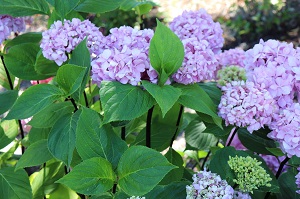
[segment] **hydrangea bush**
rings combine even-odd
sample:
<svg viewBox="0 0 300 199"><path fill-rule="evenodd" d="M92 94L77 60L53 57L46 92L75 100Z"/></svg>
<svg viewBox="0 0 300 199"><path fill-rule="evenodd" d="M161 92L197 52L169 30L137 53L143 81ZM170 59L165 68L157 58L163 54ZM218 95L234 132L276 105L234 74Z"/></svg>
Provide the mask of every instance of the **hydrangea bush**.
<svg viewBox="0 0 300 199"><path fill-rule="evenodd" d="M8 1L0 0L0 41L1 45L0 80L1 89L0 98L0 198L9 199L17 198L28 199L36 198L93 199L155 199L159 198L174 199L184 199L217 198L222 199L299 198L300 136L299 126L300 108L299 102L300 80L300 50L291 44L274 40L261 41L248 51L233 49L222 52L223 39L221 26L204 10L186 11L176 18L167 26L157 20L157 26L155 30L124 26L112 28L107 36L103 35L98 27L88 20L90 16L118 9L133 10L141 17L149 12L155 4L151 1L121 0L110 1L102 0L96 1L28 0L23 2L15 0ZM49 15L47 31L41 32L28 32L20 34L25 28L24 19L35 14ZM183 139L185 143L183 149L174 144Z"/></svg>

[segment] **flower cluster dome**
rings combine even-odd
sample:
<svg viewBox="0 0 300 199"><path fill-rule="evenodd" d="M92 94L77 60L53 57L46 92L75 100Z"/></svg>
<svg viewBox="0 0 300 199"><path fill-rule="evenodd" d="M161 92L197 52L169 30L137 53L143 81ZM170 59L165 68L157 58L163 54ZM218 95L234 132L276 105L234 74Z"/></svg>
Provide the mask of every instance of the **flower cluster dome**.
<svg viewBox="0 0 300 199"><path fill-rule="evenodd" d="M24 31L26 26L25 27L25 22L24 17L15 17L17 18L7 15L0 15L0 44L6 39L10 36L11 32L22 32Z"/></svg>

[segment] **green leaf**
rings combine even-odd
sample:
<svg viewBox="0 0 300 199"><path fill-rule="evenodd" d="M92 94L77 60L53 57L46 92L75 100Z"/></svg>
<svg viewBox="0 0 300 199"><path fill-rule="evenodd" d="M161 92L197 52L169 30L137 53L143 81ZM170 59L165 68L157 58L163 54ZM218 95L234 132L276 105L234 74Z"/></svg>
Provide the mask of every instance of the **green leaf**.
<svg viewBox="0 0 300 199"><path fill-rule="evenodd" d="M242 144L248 149L254 152L256 152L260 154L264 154L271 155L273 154L265 147L272 148L276 148L276 146L275 141L266 137L261 136L258 132L249 133L246 128L240 128L238 131L238 137Z"/></svg>
<svg viewBox="0 0 300 199"><path fill-rule="evenodd" d="M217 137L220 138L222 138L229 135L233 128L233 126L227 126L222 128L224 129L222 129L214 123L205 123L206 129L202 132L205 133L212 134ZM200 119L202 119L201 117Z"/></svg>
<svg viewBox="0 0 300 199"><path fill-rule="evenodd" d="M165 155L165 156L170 163L178 167L178 168L172 170L164 177L160 183L162 185L167 185L171 183L176 181L180 181L182 179L184 170L183 164L183 160L181 156L172 148L170 147L168 151Z"/></svg>
<svg viewBox="0 0 300 199"><path fill-rule="evenodd" d="M1 4L0 10L0 14L5 14L10 15L16 17L24 16L28 16L36 14L49 14L49 7L46 0L25 0L27 1L21 0L0 0L0 6Z"/></svg>
<svg viewBox="0 0 300 199"><path fill-rule="evenodd" d="M278 198L283 198L296 199L300 199L299 194L296 193L296 189L297 191L298 189L295 182L295 175L298 173L291 171L293 170L288 170L288 171L284 173L279 176L278 181L280 188L280 193Z"/></svg>
<svg viewBox="0 0 300 199"><path fill-rule="evenodd" d="M33 199L40 199L44 197L45 195L50 193L58 187L58 184L54 183L54 182L62 177L65 173L64 167L62 162L54 162L50 164L46 164L46 167L42 168L39 172L35 173L30 176L33 196Z"/></svg>
<svg viewBox="0 0 300 199"><path fill-rule="evenodd" d="M49 193L49 198L47 199L81 199L80 196L78 196L76 192L67 187L63 185L59 184L57 188L57 189L50 194Z"/></svg>
<svg viewBox="0 0 300 199"><path fill-rule="evenodd" d="M203 122L202 123L199 119L195 119L189 124L185 130L185 134L186 142L191 146L198 149L199 150L209 150L211 146L215 146L218 141L218 139L212 134L202 133L205 131L206 127Z"/></svg>
<svg viewBox="0 0 300 199"><path fill-rule="evenodd" d="M154 35L150 43L149 54L151 64L156 71L158 72L159 76L159 85L164 85L170 75L174 73L181 67L184 56L184 48L182 43L178 37L172 31L157 20L157 27Z"/></svg>
<svg viewBox="0 0 300 199"><path fill-rule="evenodd" d="M155 101L148 92L146 92L139 87L126 84L122 84L118 82L112 82L102 81L100 91L100 97L102 104L104 112L104 116L103 123L108 123L114 121L127 120L131 120L139 117L145 113L154 105Z"/></svg>
<svg viewBox="0 0 300 199"><path fill-rule="evenodd" d="M58 119L66 115L67 114L71 113L74 111L74 107L70 101L66 101L66 102L55 103L50 105L42 111L34 115L32 119L27 123L33 127L40 128L45 128L52 127Z"/></svg>
<svg viewBox="0 0 300 199"><path fill-rule="evenodd" d="M100 157L96 157L84 161L78 165L73 168L71 172L56 182L66 185L77 192L88 195L94 195L106 192L113 187L116 176L113 171L112 166L106 159Z"/></svg>
<svg viewBox="0 0 300 199"><path fill-rule="evenodd" d="M0 61L0 86L4 87L5 89L9 90L11 89L7 75L4 67L2 61ZM11 73L10 75L11 81L14 82L15 78Z"/></svg>
<svg viewBox="0 0 300 199"><path fill-rule="evenodd" d="M192 184L189 182L183 181L181 182L174 182L170 184L163 186L157 186L150 192L146 195L145 194L145 198L156 199L185 199L186 197L186 186Z"/></svg>
<svg viewBox="0 0 300 199"><path fill-rule="evenodd" d="M40 48L39 44L33 43L25 43L14 46L12 46L9 50L8 54L4 54L4 60L6 65L9 72L15 76L25 80L38 80L45 79L52 76L52 73L51 75L38 73L35 68L37 56L40 50Z"/></svg>
<svg viewBox="0 0 300 199"><path fill-rule="evenodd" d="M41 111L45 108L50 105L55 101L59 99L63 94L61 90L56 87L56 86L48 84L40 84L38 85L32 86L28 88L28 89L24 91L14 104L5 119L9 120L10 119L24 119L28 118Z"/></svg>
<svg viewBox="0 0 300 199"><path fill-rule="evenodd" d="M57 12L56 10L53 10L48 20L48 24L47 27L50 28L53 23L58 20L61 20L61 18ZM69 20L71 21L73 18L77 18L81 20L82 21L85 19L77 12L73 10L74 11L72 11L64 17L64 19Z"/></svg>
<svg viewBox="0 0 300 199"><path fill-rule="evenodd" d="M38 74L43 75L46 77L48 77L55 76L59 67L55 62L47 59L43 56L42 51L43 50L40 50L37 55L36 57L35 66L34 64L34 69Z"/></svg>
<svg viewBox="0 0 300 199"><path fill-rule="evenodd" d="M4 113L9 110L16 100L18 96L18 91L16 90L6 90L8 91L4 91L0 93L0 115Z"/></svg>
<svg viewBox="0 0 300 199"><path fill-rule="evenodd" d="M278 156L284 156L285 155L280 148L270 148L266 147L266 149L272 153L273 155Z"/></svg>
<svg viewBox="0 0 300 199"><path fill-rule="evenodd" d="M151 83L148 81L142 81L142 83L145 88L152 96L156 101L160 107L162 112L163 117L164 117L166 113L170 110L177 101L179 98L181 94L181 90L177 88L175 88L170 85L165 85L161 86Z"/></svg>
<svg viewBox="0 0 300 199"><path fill-rule="evenodd" d="M48 139L48 136L50 132L51 128L38 128L32 127L30 131L29 132L29 143L32 144L39 141L43 139Z"/></svg>
<svg viewBox="0 0 300 199"><path fill-rule="evenodd" d="M6 146L13 141L18 134L18 126L15 120L4 120L6 121L2 121L0 125L0 149L4 148Z"/></svg>
<svg viewBox="0 0 300 199"><path fill-rule="evenodd" d="M119 181L119 185L122 190L129 195L143 195L147 193L153 189L163 178L168 172L176 167L168 162L167 159L158 152L152 149L142 146L133 146L128 149L124 153L119 162L118 169Z"/></svg>
<svg viewBox="0 0 300 199"><path fill-rule="evenodd" d="M117 9L121 4L124 0L113 0L115 1L107 0L96 0L98 1L92 0L81 0L80 4L74 9L79 12L90 13L103 13L111 11Z"/></svg>
<svg viewBox="0 0 300 199"><path fill-rule="evenodd" d="M53 158L53 157L49 151L48 147L47 146L47 141L48 140L44 139L30 145L26 150L24 154L23 154L18 162L17 161L16 170L17 170L21 168L27 167L40 165Z"/></svg>
<svg viewBox="0 0 300 199"><path fill-rule="evenodd" d="M152 7L156 5L154 2L150 1L144 1L140 2L136 0L126 0L121 4L120 9L121 9L125 11L129 11L135 8L137 9L135 10L139 10L139 14L142 15L148 13L152 8Z"/></svg>
<svg viewBox="0 0 300 199"><path fill-rule="evenodd" d="M3 164L5 165L7 160L9 161L9 160L13 155L14 157L14 154L16 150L19 146L19 142L17 141L13 141L13 143L11 147L6 151L5 152L0 154L0 165L4 165Z"/></svg>
<svg viewBox="0 0 300 199"><path fill-rule="evenodd" d="M26 199L32 199L32 194L30 185L27 174L23 169L16 171L15 172L13 167L5 167L0 169L0 185L1 189L0 190L0 194L1 198L10 199L21 199L19 198Z"/></svg>
<svg viewBox="0 0 300 199"><path fill-rule="evenodd" d="M201 87L196 84L189 85L175 84L174 86L181 89L182 90L182 94L179 99L178 102L182 104L184 106L195 110L201 113L207 114L207 115L211 116L217 125L221 128L222 128L222 119L216 114L217 108L216 106L208 95Z"/></svg>
<svg viewBox="0 0 300 199"><path fill-rule="evenodd" d="M14 46L26 43L34 43L38 44L41 41L42 37L42 33L40 32L29 32L20 35L9 41L5 44L4 50L5 52L11 48L13 46Z"/></svg>
<svg viewBox="0 0 300 199"><path fill-rule="evenodd" d="M60 67L57 72L56 80L58 84L66 93L66 95L70 95L72 94L80 88L83 78L85 74L85 68L80 66L69 64L67 64Z"/></svg>
<svg viewBox="0 0 300 199"><path fill-rule="evenodd" d="M114 169L116 168L120 158L127 148L127 144L117 136L109 126L105 125L100 128L101 121L98 113L92 110L87 108L83 108L78 121L76 135L76 147L79 154L82 158L84 160L94 157L102 157L108 160L112 164Z"/></svg>
<svg viewBox="0 0 300 199"><path fill-rule="evenodd" d="M79 0L55 0L54 3L55 1L54 7L56 11L61 18L61 20L65 19L65 16L71 12L78 4L81 1Z"/></svg>
<svg viewBox="0 0 300 199"><path fill-rule="evenodd" d="M62 160L69 168L71 163L75 147L76 135L76 131L78 119L79 119L80 111L78 111L74 114L67 114L59 119L57 121L52 128L48 138L48 146L49 150L54 157L61 160Z"/></svg>
<svg viewBox="0 0 300 199"><path fill-rule="evenodd" d="M200 82L202 83L198 83L198 84L209 96L212 100L217 107L219 105L222 94L221 89L217 87L216 82Z"/></svg>

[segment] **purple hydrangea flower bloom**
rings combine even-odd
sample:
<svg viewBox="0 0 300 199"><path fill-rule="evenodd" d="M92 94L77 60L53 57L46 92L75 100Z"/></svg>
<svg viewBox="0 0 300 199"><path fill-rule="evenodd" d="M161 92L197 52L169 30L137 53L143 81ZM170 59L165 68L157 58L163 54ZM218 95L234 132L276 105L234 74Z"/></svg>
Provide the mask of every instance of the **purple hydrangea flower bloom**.
<svg viewBox="0 0 300 199"><path fill-rule="evenodd" d="M223 92L219 106L218 105L219 110L218 114L225 120L225 125L235 125L241 127L247 127L248 131L252 132L261 128L265 125L269 125L272 121L272 117L274 113L278 112L278 107L275 100L273 99L268 91L262 87L258 87L257 85L252 82L236 81L227 84L221 88Z"/></svg>
<svg viewBox="0 0 300 199"><path fill-rule="evenodd" d="M23 17L18 17L14 18L14 17L7 15L0 15L0 43L1 43L10 36L11 32L21 32L25 31L25 22Z"/></svg>
<svg viewBox="0 0 300 199"><path fill-rule="evenodd" d="M70 53L83 39L87 37L87 46L91 54L98 53L103 51L102 46L103 48L102 40L104 37L97 27L89 21L87 20L81 22L80 19L74 18L73 17L72 21L68 20L61 21L57 21L52 24L49 30L43 32L43 36L41 44L42 51L45 58L55 61L58 65L62 65L62 63L66 61L68 57L66 53Z"/></svg>
<svg viewBox="0 0 300 199"><path fill-rule="evenodd" d="M195 38L190 38L182 40L185 50L185 54L182 66L178 70L177 72L173 74L173 78L176 82L184 84L190 84L207 80L215 79L216 75L215 71L217 70L218 65L217 61L213 52L209 47L208 41L204 40L199 41Z"/></svg>
<svg viewBox="0 0 300 199"><path fill-rule="evenodd" d="M297 170L299 171L297 175L295 176L296 180L295 182L297 186L298 189L300 188L300 168L299 166ZM298 190L297 189L296 193L300 194L300 190Z"/></svg>
<svg viewBox="0 0 300 199"><path fill-rule="evenodd" d="M245 52L244 50L236 48L237 49L233 49L225 50L225 51L221 53L216 55L216 59L217 59L221 67L220 68L233 65L243 67L243 68L245 67L244 60L246 59Z"/></svg>
<svg viewBox="0 0 300 199"><path fill-rule="evenodd" d="M273 130L267 135L271 138L277 141L280 145L281 149L285 152L286 152L288 157L293 157L291 156L295 155L300 158L300 128L299 130L300 122L300 104L298 103L294 103L289 107L280 110L279 114L277 114L274 118L274 123L273 121L270 125L270 129Z"/></svg>
<svg viewBox="0 0 300 199"><path fill-rule="evenodd" d="M222 36L223 32L219 23L218 22L214 22L212 18L204 9L201 9L197 11L185 11L179 16L174 19L170 24L170 29L182 40L195 37L200 41L205 39L208 43L208 46L215 54L220 52L224 42L224 40Z"/></svg>
<svg viewBox="0 0 300 199"><path fill-rule="evenodd" d="M225 181L227 180L222 180L220 176L216 174L209 171L204 170L204 171L197 172L199 173L193 175L193 181L192 185L186 187L187 195L186 199L198 199L202 198L213 199L217 198L222 199L232 199L234 191L232 187Z"/></svg>
<svg viewBox="0 0 300 199"><path fill-rule="evenodd" d="M157 83L158 75L154 69L150 64L150 61L148 56L148 52L150 44L150 41L154 34L152 30L149 29L141 30L134 29L126 26L123 26L119 28L115 28L111 29L110 33L105 39L105 50L92 60L92 76L93 82L98 84L99 87L102 80L110 81L118 81L124 84L138 85L141 80L147 80L153 83Z"/></svg>
<svg viewBox="0 0 300 199"><path fill-rule="evenodd" d="M251 199L251 197L248 193L244 193L239 191L235 191L233 197L233 199Z"/></svg>

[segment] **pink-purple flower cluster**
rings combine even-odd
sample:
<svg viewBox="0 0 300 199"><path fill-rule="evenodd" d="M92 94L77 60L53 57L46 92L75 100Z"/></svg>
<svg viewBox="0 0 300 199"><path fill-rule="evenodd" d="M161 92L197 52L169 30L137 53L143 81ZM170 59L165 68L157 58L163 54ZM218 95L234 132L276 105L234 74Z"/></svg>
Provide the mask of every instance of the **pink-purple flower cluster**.
<svg viewBox="0 0 300 199"><path fill-rule="evenodd" d="M18 17L14 18L14 17L7 15L0 15L0 44L11 35L11 32L20 32L24 31L26 26L25 27L25 22L23 17Z"/></svg>
<svg viewBox="0 0 300 199"><path fill-rule="evenodd" d="M206 80L210 80L215 78L215 72L218 66L218 63L212 50L210 49L206 40L202 40L200 41L195 38L189 38L182 41L185 49L185 54L182 66L178 70L172 77L176 82L184 84L191 84L196 82L200 82Z"/></svg>
<svg viewBox="0 0 300 199"><path fill-rule="evenodd" d="M295 176L296 180L295 182L297 186L298 189L300 189L300 167L298 167L297 170L298 170L298 174ZM297 190L296 193L300 194L300 190Z"/></svg>
<svg viewBox="0 0 300 199"><path fill-rule="evenodd" d="M245 65L244 62L245 58L246 60L245 52L244 50L236 48L237 49L233 49L225 50L225 51L221 53L216 55L216 57L220 65L220 68L228 66L236 65L235 66L243 67L243 69Z"/></svg>
<svg viewBox="0 0 300 199"><path fill-rule="evenodd" d="M235 125L241 127L246 127L251 132L257 130L261 128L265 125L269 125L271 123L273 114L278 111L278 107L275 100L271 96L268 91L263 88L258 86L252 82L234 81L229 83L222 87L223 94L219 106L219 116L225 120L225 125Z"/></svg>
<svg viewBox="0 0 300 199"><path fill-rule="evenodd" d="M233 199L251 199L251 197L248 193L244 193L239 191L235 191L233 197Z"/></svg>
<svg viewBox="0 0 300 199"><path fill-rule="evenodd" d="M197 172L199 173L193 175L193 181L192 185L186 187L187 195L186 199L198 199L202 198L213 199L217 198L222 199L232 199L233 197L234 191L232 187L225 181L227 180L222 180L220 176L216 174L209 171L204 170L204 171Z"/></svg>
<svg viewBox="0 0 300 199"><path fill-rule="evenodd" d="M299 129L300 123L300 104L298 103L294 103L289 107L280 110L279 114L277 114L274 118L275 121L270 125L270 129L273 130L267 135L271 138L277 141L280 145L281 149L285 152L286 152L288 157L293 157L291 156L295 155L300 158L300 127Z"/></svg>
<svg viewBox="0 0 300 199"><path fill-rule="evenodd" d="M143 30L139 30L125 26L121 26L123 27L111 29L110 33L105 39L105 49L102 53L98 54L96 58L92 62L92 76L93 82L98 84L100 86L101 81L105 80L110 81L118 81L124 84L128 83L132 85L136 85L142 80L147 80L153 83L156 83L158 79L158 74L150 64L150 61L148 56L148 52L150 44L150 41L154 34L152 30L147 29Z"/></svg>
<svg viewBox="0 0 300 199"><path fill-rule="evenodd" d="M43 36L42 41L40 47L42 48L44 57L57 63L57 65L60 65L68 59L67 53L69 53L83 40L87 37L87 46L91 54L93 53L97 54L103 51L103 43L102 41L104 37L97 27L92 23L88 20L82 21L81 20L73 17L72 21L68 20L61 21L57 21L52 24L49 30L43 32Z"/></svg>
<svg viewBox="0 0 300 199"><path fill-rule="evenodd" d="M252 81L259 86L266 88L270 93L273 98L278 101L278 105L283 108L291 105L294 99L296 78L300 79L299 75L300 55L294 47L293 49L293 43L289 44L285 42L280 42L276 40L270 40L264 41L262 40L251 49L246 52L245 69L246 67L248 80Z"/></svg>
<svg viewBox="0 0 300 199"><path fill-rule="evenodd" d="M174 19L170 24L170 29L182 40L195 37L200 41L205 39L208 43L208 47L215 53L219 53L223 45L224 41L222 34L223 34L223 30L218 22L214 22L212 18L204 9L201 9L197 11L185 11L179 16Z"/></svg>

